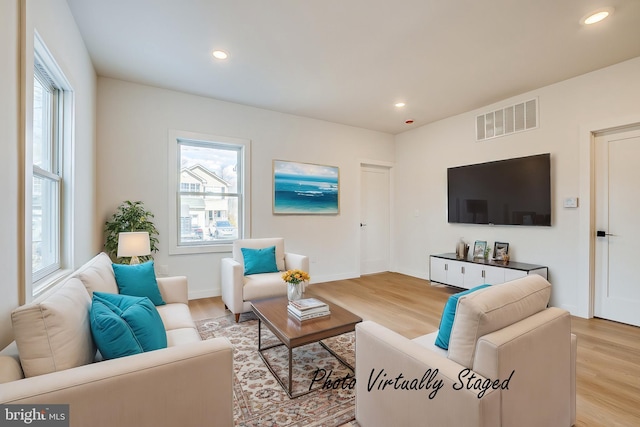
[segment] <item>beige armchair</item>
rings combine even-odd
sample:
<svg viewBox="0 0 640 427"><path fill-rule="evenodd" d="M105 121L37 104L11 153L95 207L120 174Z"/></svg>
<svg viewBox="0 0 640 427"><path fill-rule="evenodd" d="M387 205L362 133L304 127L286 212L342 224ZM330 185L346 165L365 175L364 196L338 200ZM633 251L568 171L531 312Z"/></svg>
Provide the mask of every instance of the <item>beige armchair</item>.
<svg viewBox="0 0 640 427"><path fill-rule="evenodd" d="M232 258L224 258L221 262L221 284L222 300L227 308L235 315L236 323L242 313L251 311L250 301L277 296L283 296L287 294L287 286L281 276L283 270L298 269L309 272L309 260L307 256L288 253L285 253L284 244L284 238L263 238L259 239L245 239L233 241ZM257 249L264 249L275 245L275 252L277 272L245 275L245 266L242 248Z"/></svg>
<svg viewBox="0 0 640 427"><path fill-rule="evenodd" d="M567 427L575 424L575 385L576 337L571 335L570 314L558 308L547 308L551 285L540 276L533 275L510 282L485 288L459 298L448 351L434 345L437 332L410 340L374 322L366 321L356 326L356 419L362 427L387 426L391 425L453 427L462 426Z"/></svg>

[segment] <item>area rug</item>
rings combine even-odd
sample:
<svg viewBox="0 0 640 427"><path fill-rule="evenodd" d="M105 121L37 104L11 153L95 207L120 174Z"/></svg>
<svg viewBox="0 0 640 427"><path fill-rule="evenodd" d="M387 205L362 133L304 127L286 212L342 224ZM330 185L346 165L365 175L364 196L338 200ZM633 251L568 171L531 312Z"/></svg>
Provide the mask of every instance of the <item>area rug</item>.
<svg viewBox="0 0 640 427"><path fill-rule="evenodd" d="M334 427L341 426L355 418L355 385L354 374L317 342L293 349L293 393L314 390L298 398L290 399L265 365L257 352L258 322L252 313L242 314L240 322L236 324L233 315L197 321L197 326L202 338L227 337L234 347L234 415L235 427L272 426L307 427ZM332 350L354 367L355 361L355 333L348 333L322 341ZM276 372L288 384L288 354L285 345L265 351L265 356ZM263 324L262 329L262 346L266 347L280 342Z"/></svg>

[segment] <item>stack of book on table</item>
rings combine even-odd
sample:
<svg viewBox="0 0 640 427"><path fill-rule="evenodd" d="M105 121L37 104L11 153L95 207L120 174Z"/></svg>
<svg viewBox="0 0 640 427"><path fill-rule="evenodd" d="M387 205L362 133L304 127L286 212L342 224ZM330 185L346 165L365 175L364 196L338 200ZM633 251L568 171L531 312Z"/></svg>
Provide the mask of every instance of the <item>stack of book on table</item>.
<svg viewBox="0 0 640 427"><path fill-rule="evenodd" d="M288 312L295 318L302 321L329 315L330 313L329 306L325 303L315 298L306 298L301 300L290 301L288 305Z"/></svg>

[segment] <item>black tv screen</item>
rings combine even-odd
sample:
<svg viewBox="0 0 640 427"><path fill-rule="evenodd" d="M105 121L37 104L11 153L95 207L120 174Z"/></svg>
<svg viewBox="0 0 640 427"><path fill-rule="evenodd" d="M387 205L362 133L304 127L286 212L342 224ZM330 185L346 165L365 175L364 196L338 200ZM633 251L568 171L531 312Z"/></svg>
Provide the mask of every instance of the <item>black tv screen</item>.
<svg viewBox="0 0 640 427"><path fill-rule="evenodd" d="M551 226L551 204L550 153L450 168L447 171L448 193L448 223L545 226Z"/></svg>

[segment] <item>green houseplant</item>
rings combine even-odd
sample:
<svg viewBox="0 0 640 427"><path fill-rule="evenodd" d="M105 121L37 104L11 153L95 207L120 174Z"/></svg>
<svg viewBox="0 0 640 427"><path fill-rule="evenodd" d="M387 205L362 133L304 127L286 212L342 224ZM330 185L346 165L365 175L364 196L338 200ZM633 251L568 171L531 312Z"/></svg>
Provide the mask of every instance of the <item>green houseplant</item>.
<svg viewBox="0 0 640 427"><path fill-rule="evenodd" d="M120 263L127 264L131 261L129 257L123 258L117 258L118 236L120 232L145 231L149 233L150 241L150 247L152 252L157 252L158 237L159 233L154 224L151 220L154 216L152 212L148 211L140 201L133 202L129 201L124 201L117 209L110 220L105 223L104 231L106 236L105 247L106 252L115 262ZM140 262L144 262L153 259L151 255L147 256L139 256Z"/></svg>

